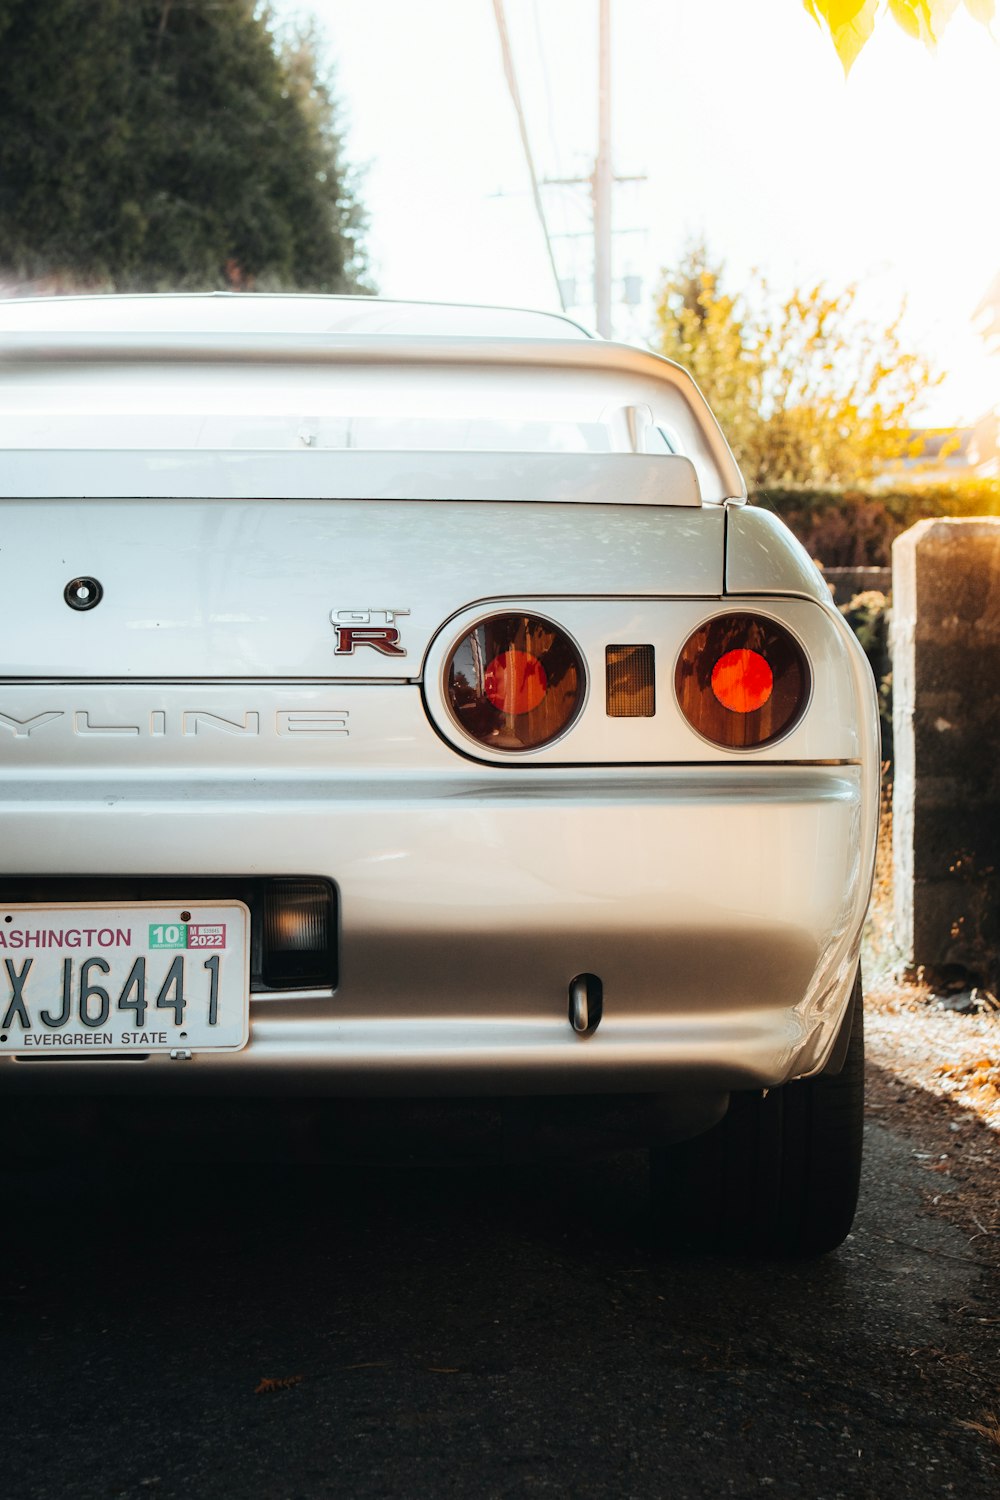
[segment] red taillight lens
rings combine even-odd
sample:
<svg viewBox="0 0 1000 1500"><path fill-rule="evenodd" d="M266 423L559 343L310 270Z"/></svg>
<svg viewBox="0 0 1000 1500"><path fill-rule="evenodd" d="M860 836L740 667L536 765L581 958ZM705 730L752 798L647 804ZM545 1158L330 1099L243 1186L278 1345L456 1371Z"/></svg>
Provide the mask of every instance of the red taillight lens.
<svg viewBox="0 0 1000 1500"><path fill-rule="evenodd" d="M807 701L809 681L805 655L790 632L771 618L744 613L729 613L709 621L690 636L679 656L675 673L675 689L680 707L691 726L707 739L723 747L750 748L766 745L787 732L801 715Z"/></svg>
<svg viewBox="0 0 1000 1500"><path fill-rule="evenodd" d="M556 738L572 723L583 700L584 666L575 645L556 625L540 617L517 614L499 614L482 621L459 642L447 660L446 687L451 714L467 734L488 747L513 752L538 748Z"/></svg>
<svg viewBox="0 0 1000 1500"><path fill-rule="evenodd" d="M494 707L510 715L527 713L538 707L546 695L548 684L546 672L538 658L527 652L512 648L495 657L486 668L484 682L486 696Z"/></svg>
<svg viewBox="0 0 1000 1500"><path fill-rule="evenodd" d="M727 651L713 666L711 680L713 693L724 707L739 713L748 713L761 709L771 696L773 689L773 673L765 657L756 651L745 649Z"/></svg>

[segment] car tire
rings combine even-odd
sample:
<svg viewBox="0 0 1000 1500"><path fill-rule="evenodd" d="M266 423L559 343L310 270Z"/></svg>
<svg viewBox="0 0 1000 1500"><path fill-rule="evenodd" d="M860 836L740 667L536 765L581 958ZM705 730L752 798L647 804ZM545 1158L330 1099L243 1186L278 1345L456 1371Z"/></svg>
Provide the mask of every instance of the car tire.
<svg viewBox="0 0 1000 1500"><path fill-rule="evenodd" d="M651 1150L651 1187L653 1218L657 1237L666 1247L762 1256L813 1257L837 1248L851 1229L857 1201L862 1153L864 1061L863 1002L859 972L845 1022L851 1029L842 1067L765 1091L733 1092L727 1116L705 1134L683 1143Z"/></svg>

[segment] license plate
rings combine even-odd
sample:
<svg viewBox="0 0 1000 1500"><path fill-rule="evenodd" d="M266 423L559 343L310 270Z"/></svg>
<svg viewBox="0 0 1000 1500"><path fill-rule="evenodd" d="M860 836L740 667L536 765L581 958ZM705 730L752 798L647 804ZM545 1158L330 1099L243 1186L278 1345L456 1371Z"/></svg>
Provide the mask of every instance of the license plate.
<svg viewBox="0 0 1000 1500"><path fill-rule="evenodd" d="M0 908L0 1051L48 1058L240 1049L249 1036L249 910L242 902L137 903L80 905L12 906Z"/></svg>

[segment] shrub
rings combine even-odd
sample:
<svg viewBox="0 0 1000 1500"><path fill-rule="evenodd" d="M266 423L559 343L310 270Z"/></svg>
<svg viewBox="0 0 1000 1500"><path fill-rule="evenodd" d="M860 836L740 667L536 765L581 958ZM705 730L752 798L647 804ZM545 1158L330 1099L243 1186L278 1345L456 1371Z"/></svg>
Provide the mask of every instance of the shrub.
<svg viewBox="0 0 1000 1500"><path fill-rule="evenodd" d="M840 611L854 631L867 656L877 685L882 737L882 762L890 771L893 757L892 722L892 666L889 648L889 624L890 612L885 595L879 591L869 590L855 595Z"/></svg>
<svg viewBox="0 0 1000 1500"><path fill-rule="evenodd" d="M919 520L938 517L1000 516L1000 479L967 478L946 484L899 486L891 489L807 490L771 490L754 493L752 501L780 515L814 558L826 567L890 566L892 540Z"/></svg>

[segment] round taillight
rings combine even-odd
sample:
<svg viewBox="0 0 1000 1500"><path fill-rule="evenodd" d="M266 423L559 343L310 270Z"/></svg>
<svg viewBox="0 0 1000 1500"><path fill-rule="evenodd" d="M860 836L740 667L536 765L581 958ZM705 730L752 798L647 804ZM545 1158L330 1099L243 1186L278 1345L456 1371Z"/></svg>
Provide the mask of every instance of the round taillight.
<svg viewBox="0 0 1000 1500"><path fill-rule="evenodd" d="M504 613L482 620L459 641L447 659L444 682L451 714L467 735L489 748L515 752L539 748L562 734L574 720L582 703L585 677L581 656L569 637L549 620L531 615Z"/></svg>
<svg viewBox="0 0 1000 1500"><path fill-rule="evenodd" d="M544 700L548 688L547 674L540 660L528 652L512 647L496 656L485 669L484 684L486 696L494 707L510 715L519 715L532 711Z"/></svg>
<svg viewBox="0 0 1000 1500"><path fill-rule="evenodd" d="M747 649L737 649L726 652L713 666L711 681L714 694L724 707L743 714L762 708L771 696L773 689L773 673L765 657L759 652Z"/></svg>
<svg viewBox="0 0 1000 1500"><path fill-rule="evenodd" d="M726 748L757 748L778 739L792 727L805 708L810 684L804 652L790 632L778 622L763 616L736 612L718 616L704 624L688 638L679 656L675 672L675 691L682 711L693 728L706 739Z"/></svg>

